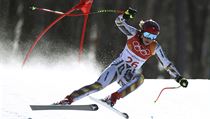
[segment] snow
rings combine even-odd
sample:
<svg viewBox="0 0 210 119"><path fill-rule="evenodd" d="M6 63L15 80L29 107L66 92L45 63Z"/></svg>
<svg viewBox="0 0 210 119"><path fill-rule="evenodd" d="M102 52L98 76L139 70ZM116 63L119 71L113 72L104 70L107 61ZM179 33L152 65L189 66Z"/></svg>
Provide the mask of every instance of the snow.
<svg viewBox="0 0 210 119"><path fill-rule="evenodd" d="M104 107L100 106L98 111L88 112L90 111L31 111L29 105L36 104L51 104L64 98L68 94L77 89L88 84L95 82L100 74L100 66L99 68L93 63L87 62L83 62L79 64L75 62L73 63L67 63L59 63L53 66L37 64L28 64L23 68L21 68L20 63L13 63L4 65L0 63L0 118L3 119L85 119L105 119L109 118L116 119L121 119L123 118ZM165 90L160 97L157 103L153 103L162 89L169 86L179 86L176 82L170 79L162 80L148 80L146 79L143 85L125 98L119 100L115 107L123 112L128 113L131 119L210 119L210 80L189 80L189 88L184 88ZM91 95L96 98L103 98L118 89L120 87L115 83L100 91ZM89 104L95 103L87 97L73 103L76 104Z"/></svg>

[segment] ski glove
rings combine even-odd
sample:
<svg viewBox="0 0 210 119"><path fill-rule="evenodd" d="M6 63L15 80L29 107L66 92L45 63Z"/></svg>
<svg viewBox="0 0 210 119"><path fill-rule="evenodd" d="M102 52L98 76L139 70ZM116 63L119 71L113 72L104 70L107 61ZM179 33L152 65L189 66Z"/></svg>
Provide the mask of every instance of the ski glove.
<svg viewBox="0 0 210 119"><path fill-rule="evenodd" d="M188 82L185 77L184 79L182 76L178 76L176 79L176 80L182 87L186 88L188 86Z"/></svg>
<svg viewBox="0 0 210 119"><path fill-rule="evenodd" d="M135 15L137 12L137 10L130 8L124 12L123 17L125 20L133 19Z"/></svg>

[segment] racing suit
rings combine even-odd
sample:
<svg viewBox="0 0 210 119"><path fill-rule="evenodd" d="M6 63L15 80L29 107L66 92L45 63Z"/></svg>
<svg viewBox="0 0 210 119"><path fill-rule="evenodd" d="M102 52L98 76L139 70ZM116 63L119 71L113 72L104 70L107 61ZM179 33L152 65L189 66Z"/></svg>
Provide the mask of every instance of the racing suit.
<svg viewBox="0 0 210 119"><path fill-rule="evenodd" d="M85 86L69 95L73 100L74 101L79 99L90 94L98 91L104 88L110 84L114 82L118 82L121 86L121 88L116 91L120 94L121 98L122 98L126 96L130 93L138 88L144 81L144 77L141 72L141 68L142 66L151 56L156 55L158 59L166 70L168 71L170 75L174 78L181 75L179 73L174 66L168 59L165 55L160 45L157 41L153 41L152 43L148 45L144 45L141 38L142 32L133 27L127 24L125 20L122 16L123 15L119 15L116 19L115 22L117 26L123 34L124 33L127 37L127 42L124 49L118 58L117 58L103 71L101 75L96 82L90 85Z"/></svg>

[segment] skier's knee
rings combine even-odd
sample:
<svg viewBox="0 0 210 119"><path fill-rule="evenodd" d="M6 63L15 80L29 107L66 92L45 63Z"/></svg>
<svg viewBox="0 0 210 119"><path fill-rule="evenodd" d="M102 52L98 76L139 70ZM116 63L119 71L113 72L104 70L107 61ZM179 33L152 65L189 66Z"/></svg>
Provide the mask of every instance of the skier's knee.
<svg viewBox="0 0 210 119"><path fill-rule="evenodd" d="M136 79L137 81L136 82L137 86L141 86L139 85L143 84L144 80L144 77L142 73L141 75L137 76Z"/></svg>
<svg viewBox="0 0 210 119"><path fill-rule="evenodd" d="M126 96L135 90L141 85L142 85L144 81L144 77L141 73L141 75L134 77L133 81L125 85L120 89L119 88L118 92L121 93L122 98Z"/></svg>

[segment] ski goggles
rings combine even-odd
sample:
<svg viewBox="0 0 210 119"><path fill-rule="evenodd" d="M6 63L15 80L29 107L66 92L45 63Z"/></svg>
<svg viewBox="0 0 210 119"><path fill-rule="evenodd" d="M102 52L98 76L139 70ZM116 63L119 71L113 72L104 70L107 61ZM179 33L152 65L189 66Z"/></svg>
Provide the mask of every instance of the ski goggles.
<svg viewBox="0 0 210 119"><path fill-rule="evenodd" d="M156 39L158 35L152 34L148 32L144 32L143 35L144 37L150 40L155 40Z"/></svg>

